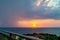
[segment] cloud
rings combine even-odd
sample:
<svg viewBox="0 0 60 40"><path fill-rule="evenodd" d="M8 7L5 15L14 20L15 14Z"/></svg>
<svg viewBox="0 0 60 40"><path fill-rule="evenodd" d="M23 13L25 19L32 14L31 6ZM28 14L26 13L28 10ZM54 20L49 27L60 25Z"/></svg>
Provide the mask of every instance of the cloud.
<svg viewBox="0 0 60 40"><path fill-rule="evenodd" d="M1 10L0 13L0 20L4 23L0 26L8 26L6 27L10 26L14 26L16 21L18 20L22 21L20 20L34 20L32 19L36 20L40 19L44 20L44 19L48 20L46 19L51 19L60 20L60 0L25 0L27 1L23 0L7 0L9 1L6 0L4 1L0 1L1 4L0 7L1 5L0 10ZM33 1L33 2L32 3L32 1ZM57 22L57 21L56 20L56 22ZM60 21L59 20L59 22L60 22ZM57 25L58 25L58 24L57 23ZM41 20L40 20L40 21L41 21Z"/></svg>
<svg viewBox="0 0 60 40"><path fill-rule="evenodd" d="M37 7L40 6L40 5L42 1L43 0L37 0L36 3L35 3Z"/></svg>
<svg viewBox="0 0 60 40"><path fill-rule="evenodd" d="M3 24L1 20L0 21L0 28L2 24Z"/></svg>
<svg viewBox="0 0 60 40"><path fill-rule="evenodd" d="M31 4L36 3L36 4L34 4L32 7L33 10L32 10L32 12L30 11L30 13L28 12L28 14L30 14L29 16L33 15L32 18L35 18L35 16L37 16L37 18L47 19L47 18L50 18L50 19L60 19L60 16L58 14L60 14L59 10L60 10L59 8L60 8L60 4L59 4L60 0L55 1L55 0L42 0L42 1L41 0L37 0L35 1ZM39 6L36 6L36 4L39 4ZM34 15L36 15L34 16Z"/></svg>

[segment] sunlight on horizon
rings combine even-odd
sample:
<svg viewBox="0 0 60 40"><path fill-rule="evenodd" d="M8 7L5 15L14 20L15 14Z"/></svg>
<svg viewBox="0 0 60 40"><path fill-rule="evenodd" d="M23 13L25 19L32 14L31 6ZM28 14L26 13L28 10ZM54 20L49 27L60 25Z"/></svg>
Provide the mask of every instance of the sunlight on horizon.
<svg viewBox="0 0 60 40"><path fill-rule="evenodd" d="M31 23L30 23L32 27L33 28L37 28L38 24L37 26L38 23L35 21L31 21Z"/></svg>
<svg viewBox="0 0 60 40"><path fill-rule="evenodd" d="M17 23L19 24L16 26L19 26L31 28L37 28L38 24L37 26L38 22L34 20L26 21L27 20L23 21L19 21Z"/></svg>
<svg viewBox="0 0 60 40"><path fill-rule="evenodd" d="M53 27L59 27L60 25L60 20L48 19L41 19L43 20L39 19L38 20L36 19L32 20L23 20L17 21L16 25L14 26L25 28L44 28L48 27L46 28Z"/></svg>

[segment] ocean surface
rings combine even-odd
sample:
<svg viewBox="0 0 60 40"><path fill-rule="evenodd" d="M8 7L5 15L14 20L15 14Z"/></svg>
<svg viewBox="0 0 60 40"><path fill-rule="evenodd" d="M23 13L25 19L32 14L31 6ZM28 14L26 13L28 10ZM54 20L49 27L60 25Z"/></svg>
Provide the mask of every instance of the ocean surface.
<svg viewBox="0 0 60 40"><path fill-rule="evenodd" d="M60 34L60 28L34 28L36 29L30 28L0 28L0 31L4 30L17 33L21 34L34 33L44 33L55 34L59 36Z"/></svg>

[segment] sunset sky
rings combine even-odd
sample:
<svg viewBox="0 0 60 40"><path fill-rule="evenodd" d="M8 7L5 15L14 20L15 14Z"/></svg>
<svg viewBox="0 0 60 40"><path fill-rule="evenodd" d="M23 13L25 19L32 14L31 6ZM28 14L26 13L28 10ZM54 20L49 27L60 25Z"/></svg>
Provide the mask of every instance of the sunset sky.
<svg viewBox="0 0 60 40"><path fill-rule="evenodd" d="M60 0L0 0L0 27L17 27L30 28L45 28L48 27L46 28L53 27L60 27Z"/></svg>

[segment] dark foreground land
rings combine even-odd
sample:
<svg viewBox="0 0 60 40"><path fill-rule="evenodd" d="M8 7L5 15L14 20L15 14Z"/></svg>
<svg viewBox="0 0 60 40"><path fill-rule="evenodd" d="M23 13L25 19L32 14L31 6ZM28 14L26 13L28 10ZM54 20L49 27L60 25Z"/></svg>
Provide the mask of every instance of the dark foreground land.
<svg viewBox="0 0 60 40"><path fill-rule="evenodd" d="M23 34L23 35L36 37L40 39L47 40L60 40L60 36L58 36L54 34L42 33L34 33L32 34Z"/></svg>
<svg viewBox="0 0 60 40"><path fill-rule="evenodd" d="M30 36L38 38L44 40L60 40L60 36L58 36L54 34L42 33L35 33L31 34L24 34L22 35L29 36ZM0 33L0 40L14 40L16 39L11 39L7 36L4 34ZM19 37L18 40L22 40L24 38Z"/></svg>

